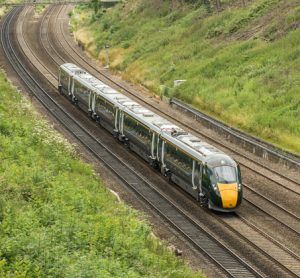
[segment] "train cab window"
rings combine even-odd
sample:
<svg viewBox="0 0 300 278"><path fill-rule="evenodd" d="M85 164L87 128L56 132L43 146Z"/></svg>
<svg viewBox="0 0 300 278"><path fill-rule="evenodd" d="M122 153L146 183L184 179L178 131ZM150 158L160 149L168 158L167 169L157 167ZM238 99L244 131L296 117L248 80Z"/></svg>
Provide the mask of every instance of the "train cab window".
<svg viewBox="0 0 300 278"><path fill-rule="evenodd" d="M130 133L138 139L144 143L148 144L147 145L151 144L152 140L152 134L151 130L146 127L131 117L126 115L125 114L124 121L124 126L126 131Z"/></svg>
<svg viewBox="0 0 300 278"><path fill-rule="evenodd" d="M237 182L238 179L237 176L236 168L231 166L221 166L213 168L214 177L215 176L218 182L223 183L228 183L226 184Z"/></svg>
<svg viewBox="0 0 300 278"><path fill-rule="evenodd" d="M178 149L171 145L167 143L166 146L166 159L173 164L182 169L190 174L192 171L192 164L193 166L192 158L188 156L188 155L184 153L179 149Z"/></svg>

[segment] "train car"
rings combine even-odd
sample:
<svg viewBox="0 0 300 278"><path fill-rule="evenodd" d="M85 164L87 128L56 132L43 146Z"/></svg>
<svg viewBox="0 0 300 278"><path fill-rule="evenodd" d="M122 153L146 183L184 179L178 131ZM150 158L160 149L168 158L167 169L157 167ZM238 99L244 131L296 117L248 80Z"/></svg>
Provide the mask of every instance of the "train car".
<svg viewBox="0 0 300 278"><path fill-rule="evenodd" d="M113 136L119 140L167 177L174 183L178 185L203 205L207 205L210 209L227 212L236 210L241 205L243 192L240 169L237 163L230 157L221 151L205 142L137 103L110 87L75 65L71 64L64 64L59 67L59 91L70 99L84 111L85 111L103 127L113 134Z"/></svg>

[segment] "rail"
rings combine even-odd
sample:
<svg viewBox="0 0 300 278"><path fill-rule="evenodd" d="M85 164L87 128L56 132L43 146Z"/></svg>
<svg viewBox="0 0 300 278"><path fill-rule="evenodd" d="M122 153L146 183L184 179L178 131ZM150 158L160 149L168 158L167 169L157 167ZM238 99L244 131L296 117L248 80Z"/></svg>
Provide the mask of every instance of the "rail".
<svg viewBox="0 0 300 278"><path fill-rule="evenodd" d="M198 121L222 134L226 136L226 138L237 144L242 145L246 149L251 152L268 160L276 162L282 163L287 166L293 168L300 169L300 156L290 152L284 151L265 141L245 133L203 113L191 106L176 98L171 98L169 104L192 116Z"/></svg>
<svg viewBox="0 0 300 278"><path fill-rule="evenodd" d="M84 145L129 187L134 191L154 210L172 226L178 231L201 252L207 256L213 261L226 273L231 277L263 277L247 263L240 258L213 236L202 226L197 223L167 197L161 192L160 192L142 176L138 173L109 149L83 126L72 117L50 94L42 88L31 72L27 68L22 60L16 52L11 40L10 34L12 34L10 25L21 10L21 7L13 8L6 16L0 32L1 44L8 59L16 72L34 95L51 114Z"/></svg>

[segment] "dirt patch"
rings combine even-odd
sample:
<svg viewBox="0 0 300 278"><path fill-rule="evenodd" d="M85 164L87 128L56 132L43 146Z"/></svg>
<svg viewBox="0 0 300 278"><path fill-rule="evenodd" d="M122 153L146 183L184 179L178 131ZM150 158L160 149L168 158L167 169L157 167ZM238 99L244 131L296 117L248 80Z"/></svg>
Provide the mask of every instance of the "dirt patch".
<svg viewBox="0 0 300 278"><path fill-rule="evenodd" d="M244 28L242 28L227 38L231 40L245 40L254 39L259 37L265 40L270 41L280 38L287 34L291 30L299 28L300 24L300 18L294 20L288 18L288 14L300 5L299 0L295 0L291 1L281 1L271 9L264 15L260 17L249 25ZM222 39L221 37L217 39Z"/></svg>

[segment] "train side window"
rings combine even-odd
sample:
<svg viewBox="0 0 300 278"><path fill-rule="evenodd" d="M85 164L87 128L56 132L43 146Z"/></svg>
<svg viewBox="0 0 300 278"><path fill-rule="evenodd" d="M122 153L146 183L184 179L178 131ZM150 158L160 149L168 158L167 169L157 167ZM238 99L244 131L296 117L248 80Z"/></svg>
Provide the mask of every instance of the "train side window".
<svg viewBox="0 0 300 278"><path fill-rule="evenodd" d="M125 129L140 140L147 144L150 144L152 141L152 134L151 130L144 126L140 123L134 119L129 116L125 115L124 119L124 123Z"/></svg>
<svg viewBox="0 0 300 278"><path fill-rule="evenodd" d="M192 171L192 158L190 157L179 149L178 149L171 145L167 143L166 146L166 159L170 161L172 163L176 165L177 165L177 167L181 168L190 174Z"/></svg>
<svg viewBox="0 0 300 278"><path fill-rule="evenodd" d="M88 103L89 101L89 94L90 94L87 88L80 83L76 81L75 80L75 85L74 92L75 90L75 95L83 100L84 100L85 103Z"/></svg>
<svg viewBox="0 0 300 278"><path fill-rule="evenodd" d="M109 102L105 100L101 97L98 96L96 100L96 110L97 110L102 113L106 115L110 120L114 119L114 105Z"/></svg>

